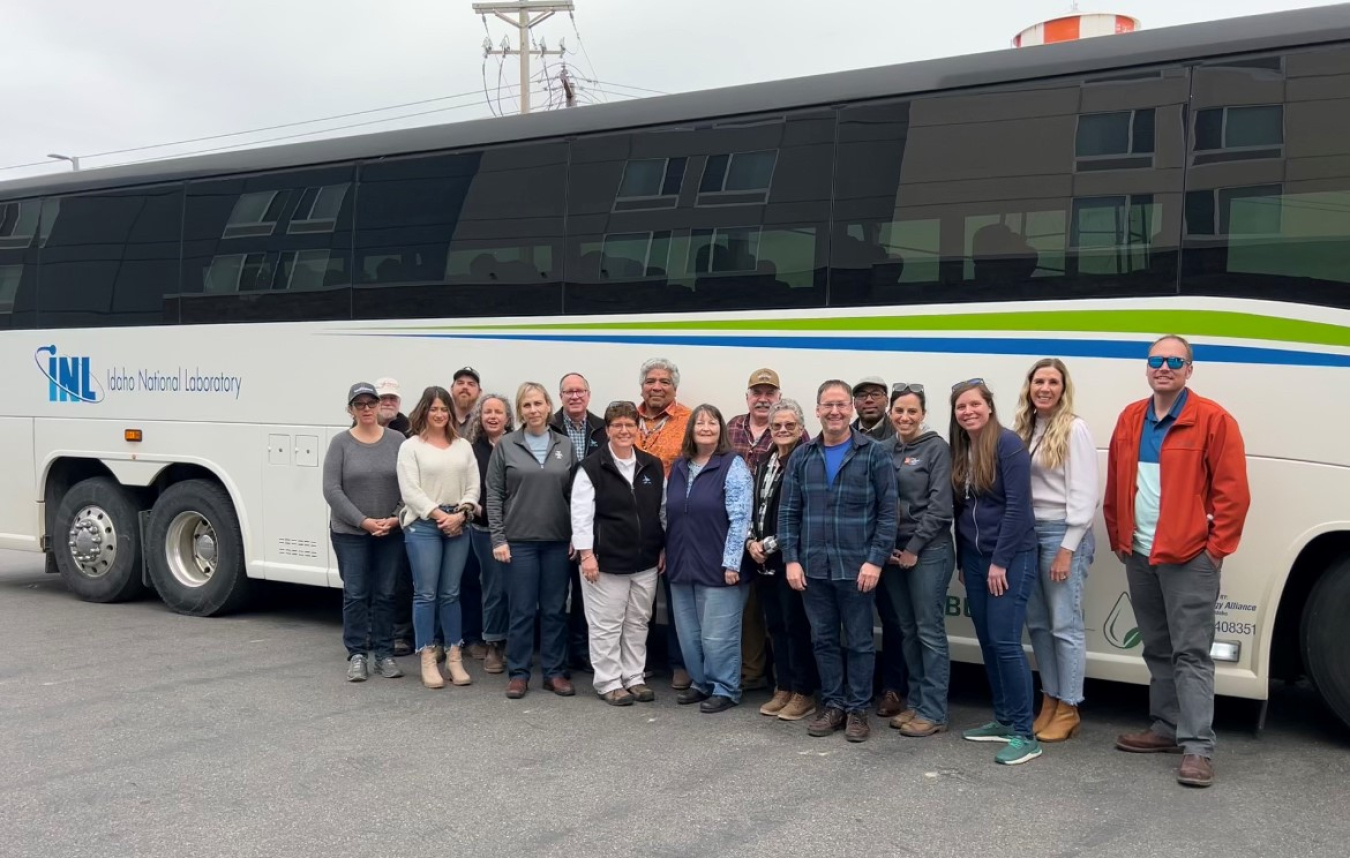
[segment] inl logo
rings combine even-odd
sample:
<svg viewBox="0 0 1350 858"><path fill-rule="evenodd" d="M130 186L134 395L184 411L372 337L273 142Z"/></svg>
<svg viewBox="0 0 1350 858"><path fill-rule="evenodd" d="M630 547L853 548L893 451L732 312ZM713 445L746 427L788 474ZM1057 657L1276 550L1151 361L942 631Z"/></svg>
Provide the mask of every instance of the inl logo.
<svg viewBox="0 0 1350 858"><path fill-rule="evenodd" d="M74 402L97 403L104 399L104 391L91 371L90 358L86 356L63 356L58 354L56 345L38 347L34 356L35 362L49 382L49 402Z"/></svg>

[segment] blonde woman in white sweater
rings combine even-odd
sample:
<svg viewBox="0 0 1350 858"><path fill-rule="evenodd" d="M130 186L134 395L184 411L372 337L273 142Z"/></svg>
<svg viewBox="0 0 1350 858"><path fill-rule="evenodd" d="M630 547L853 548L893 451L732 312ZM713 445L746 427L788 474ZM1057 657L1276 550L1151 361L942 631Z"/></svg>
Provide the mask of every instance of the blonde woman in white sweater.
<svg viewBox="0 0 1350 858"><path fill-rule="evenodd" d="M1030 453L1032 494L1039 548L1039 571L1027 607L1027 625L1043 689L1043 705L1032 727L1041 742L1061 742L1073 737L1080 725L1078 707L1083 698L1086 656L1082 602L1088 569L1095 553L1092 526L1100 499L1097 450L1086 423L1073 413L1073 385L1066 365L1058 358L1045 358L1032 365L1021 391L1014 427Z"/></svg>
<svg viewBox="0 0 1350 858"><path fill-rule="evenodd" d="M459 595L461 579L471 546L466 526L480 497L480 475L470 443L458 436L450 419L452 398L443 387L427 387L410 417L411 435L400 447L398 458L398 479L403 505L400 518L413 577L413 617L415 648L420 655L423 684L432 689L445 686L435 659L433 641L438 617L445 642L452 645L446 657L446 668L454 685L468 685L472 681L464 668L461 648L462 616Z"/></svg>

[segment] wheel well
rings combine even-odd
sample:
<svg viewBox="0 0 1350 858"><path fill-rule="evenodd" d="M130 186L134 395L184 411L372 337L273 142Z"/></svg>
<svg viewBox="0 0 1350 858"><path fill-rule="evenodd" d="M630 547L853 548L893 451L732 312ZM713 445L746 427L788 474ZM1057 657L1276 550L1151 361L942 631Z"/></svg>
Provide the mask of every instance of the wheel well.
<svg viewBox="0 0 1350 858"><path fill-rule="evenodd" d="M1304 672L1301 645L1300 625L1305 604L1317 580L1336 561L1350 554L1350 532L1340 531L1319 535L1303 549L1293 565L1276 614L1271 656L1271 676L1289 681L1297 680Z"/></svg>
<svg viewBox="0 0 1350 858"><path fill-rule="evenodd" d="M53 532L57 510L62 500L71 487L86 479L97 477L115 478L107 467L98 459L71 457L57 459L49 468L44 488L44 532L49 537ZM175 463L164 468L149 487L123 487L140 504L142 509L148 509L165 489L176 483L193 479L207 480L223 486L221 480L209 469L198 465Z"/></svg>

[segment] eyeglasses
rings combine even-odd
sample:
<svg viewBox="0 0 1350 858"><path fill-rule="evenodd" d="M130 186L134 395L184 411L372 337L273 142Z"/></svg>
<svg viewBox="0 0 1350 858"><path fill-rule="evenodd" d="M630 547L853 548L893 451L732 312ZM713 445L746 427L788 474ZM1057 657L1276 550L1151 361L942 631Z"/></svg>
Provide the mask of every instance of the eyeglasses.
<svg viewBox="0 0 1350 858"><path fill-rule="evenodd" d="M852 403L844 402L845 403L835 402L821 402L817 406L825 411L843 411L848 409Z"/></svg>
<svg viewBox="0 0 1350 858"><path fill-rule="evenodd" d="M986 381L982 378L978 377L962 381L953 384L951 389L955 391L960 388L967 386L983 385Z"/></svg>
<svg viewBox="0 0 1350 858"><path fill-rule="evenodd" d="M923 393L925 389L924 385L916 383L897 383L892 386L892 395L902 395L908 393Z"/></svg>
<svg viewBox="0 0 1350 858"><path fill-rule="evenodd" d="M775 432L780 431L792 431L798 428L798 424L794 421L782 423L780 422L771 423L770 426L771 431Z"/></svg>
<svg viewBox="0 0 1350 858"><path fill-rule="evenodd" d="M590 392L586 389L567 389L561 391L561 394L566 397L579 397Z"/></svg>
<svg viewBox="0 0 1350 858"><path fill-rule="evenodd" d="M1185 358L1174 356L1162 357L1164 356L1151 356L1147 358L1147 365L1153 369L1159 369L1166 365L1168 369L1175 371L1179 370L1191 362Z"/></svg>
<svg viewBox="0 0 1350 858"><path fill-rule="evenodd" d="M881 399L885 397L885 391L869 388L868 390L855 394L855 398L859 400Z"/></svg>
<svg viewBox="0 0 1350 858"><path fill-rule="evenodd" d="M352 407L358 410L368 410L376 408L379 404L378 401L370 400L360 400L352 403Z"/></svg>

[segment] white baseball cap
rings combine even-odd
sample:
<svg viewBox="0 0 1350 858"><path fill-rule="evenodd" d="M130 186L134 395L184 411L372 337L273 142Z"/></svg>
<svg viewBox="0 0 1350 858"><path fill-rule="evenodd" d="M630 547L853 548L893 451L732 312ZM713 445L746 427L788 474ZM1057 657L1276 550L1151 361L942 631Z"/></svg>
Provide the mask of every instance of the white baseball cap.
<svg viewBox="0 0 1350 858"><path fill-rule="evenodd" d="M389 377L385 377L377 380L374 385L378 396L400 396L400 388L399 383L394 379Z"/></svg>

